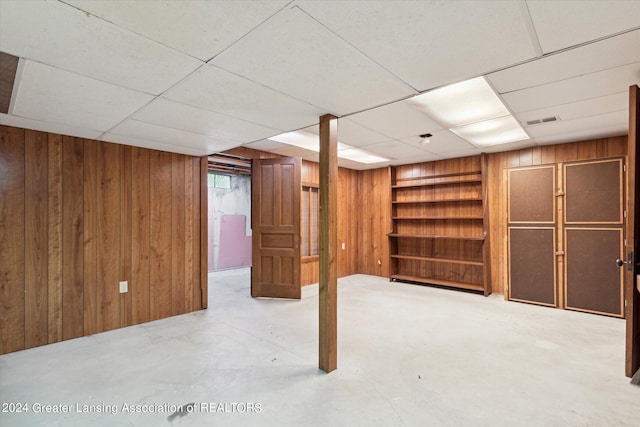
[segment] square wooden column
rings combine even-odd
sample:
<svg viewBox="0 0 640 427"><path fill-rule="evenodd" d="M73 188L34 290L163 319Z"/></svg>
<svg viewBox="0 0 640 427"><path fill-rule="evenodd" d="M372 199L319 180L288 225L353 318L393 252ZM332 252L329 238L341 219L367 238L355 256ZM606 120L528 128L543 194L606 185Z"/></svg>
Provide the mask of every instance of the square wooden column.
<svg viewBox="0 0 640 427"><path fill-rule="evenodd" d="M320 178L319 197L320 201L319 230L319 368L328 373L337 368L337 209L337 187L338 175L337 152L337 117L330 115L320 116Z"/></svg>

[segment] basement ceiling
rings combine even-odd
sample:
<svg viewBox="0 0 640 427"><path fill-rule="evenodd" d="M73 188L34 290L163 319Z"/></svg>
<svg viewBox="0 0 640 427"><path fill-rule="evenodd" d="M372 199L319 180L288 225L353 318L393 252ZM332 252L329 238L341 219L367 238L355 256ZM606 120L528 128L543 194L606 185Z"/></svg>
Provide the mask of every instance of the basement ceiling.
<svg viewBox="0 0 640 427"><path fill-rule="evenodd" d="M392 160L368 165L341 159L341 167L364 169L627 134L629 85L640 83L640 7L639 1L438 0L391 1L206 1L0 0L0 48L3 76L12 56L19 58L8 108L0 113L0 124L9 125L193 155L206 155L242 146L318 161L318 153L267 139L287 131L302 130L317 134L318 116L329 113L339 116L339 141ZM530 137L514 143L479 148L453 134L406 100L412 96L477 76L484 76ZM419 134L432 133L430 144L421 144Z"/></svg>

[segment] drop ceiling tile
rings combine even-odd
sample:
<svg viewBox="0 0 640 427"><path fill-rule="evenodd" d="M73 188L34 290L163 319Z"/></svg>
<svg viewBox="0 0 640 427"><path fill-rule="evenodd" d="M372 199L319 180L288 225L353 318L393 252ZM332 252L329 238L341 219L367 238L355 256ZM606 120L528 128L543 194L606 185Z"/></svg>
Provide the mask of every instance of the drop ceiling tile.
<svg viewBox="0 0 640 427"><path fill-rule="evenodd" d="M0 125L3 125L17 127L58 134L90 139L97 139L104 132L82 128L41 121L0 113Z"/></svg>
<svg viewBox="0 0 640 427"><path fill-rule="evenodd" d="M100 131L106 131L146 104L153 98L149 95L106 83L58 69L41 63L30 61L23 61L22 73L17 77L18 90L14 88L13 115L45 122L57 123L63 125Z"/></svg>
<svg viewBox="0 0 640 427"><path fill-rule="evenodd" d="M45 63L99 80L153 94L161 93L198 68L202 62L81 11L72 6L56 1L0 1L0 50L18 56Z"/></svg>
<svg viewBox="0 0 640 427"><path fill-rule="evenodd" d="M205 61L211 58L266 20L289 2L289 0L251 1L189 1L186 7L184 2L163 0L145 1L79 0L65 0L65 2L124 28Z"/></svg>
<svg viewBox="0 0 640 427"><path fill-rule="evenodd" d="M623 129L627 129L628 123L628 112L625 110L604 114L579 118L571 120L565 120L537 125L527 127L526 129L530 136L535 140L540 137L544 137L590 129L601 129L610 128L613 135Z"/></svg>
<svg viewBox="0 0 640 427"><path fill-rule="evenodd" d="M359 146L388 141L392 138L378 133L357 123L349 118L340 118L338 121L338 140L343 143L353 146Z"/></svg>
<svg viewBox="0 0 640 427"><path fill-rule="evenodd" d="M536 57L535 46L529 33L526 9L521 2L486 1L413 1L393 2L389 1L369 2L347 1L300 1L300 7L320 22L375 61L418 90L422 91L476 76Z"/></svg>
<svg viewBox="0 0 640 427"><path fill-rule="evenodd" d="M604 128L583 130L574 130L566 133L534 138L537 145L549 145L581 141L618 136L622 136L627 134L628 129L625 125L624 130L621 126L616 130L608 126Z"/></svg>
<svg viewBox="0 0 640 427"><path fill-rule="evenodd" d="M163 126L143 122L131 119L129 119L110 130L110 134L158 143L173 146L179 146L205 155L235 147L239 145L237 142L217 139L194 133Z"/></svg>
<svg viewBox="0 0 640 427"><path fill-rule="evenodd" d="M241 143L251 142L281 133L277 130L265 127L224 115L200 109L166 99L158 98L136 113L133 118L137 120L200 134L223 140L235 141Z"/></svg>
<svg viewBox="0 0 640 427"><path fill-rule="evenodd" d="M492 146L488 146L479 148L476 154L487 153L493 153L510 151L515 150L519 150L533 147L537 144L532 140L527 140L523 141L518 141L510 143L496 145Z"/></svg>
<svg viewBox="0 0 640 427"><path fill-rule="evenodd" d="M544 53L548 53L620 32L636 28L640 22L640 8L637 1L615 0L593 0L589 1L579 0L550 1L544 0L527 0L527 4L539 41Z"/></svg>
<svg viewBox="0 0 640 427"><path fill-rule="evenodd" d="M322 108L337 115L343 115L401 99L415 92L387 71L320 24L297 7L293 6L279 13L215 58L212 63L217 66Z"/></svg>
<svg viewBox="0 0 640 427"><path fill-rule="evenodd" d="M313 106L249 80L213 66L206 66L194 73L164 95L167 98L207 110L220 113L284 131L296 129L318 123L320 116L329 112L318 107Z"/></svg>
<svg viewBox="0 0 640 427"><path fill-rule="evenodd" d="M270 150L271 152L285 156L292 157L303 157L312 155L316 152L295 146L288 145L282 148Z"/></svg>
<svg viewBox="0 0 640 427"><path fill-rule="evenodd" d="M183 145L170 144L144 139L106 133L99 139L103 141L143 148L169 152L194 156L201 156L208 155L214 152L216 150L211 150L201 147L200 148Z"/></svg>
<svg viewBox="0 0 640 427"><path fill-rule="evenodd" d="M420 148L420 144L410 141L390 141L377 144L369 145L362 147L365 150L372 153L386 157L392 160L410 160L419 157L428 155L425 149Z"/></svg>
<svg viewBox="0 0 640 427"><path fill-rule="evenodd" d="M628 89L629 85L636 84L640 81L640 61L636 63L581 76L570 79L508 93L502 95L503 100L512 111L516 113L545 108L568 103L614 94Z"/></svg>
<svg viewBox="0 0 640 427"><path fill-rule="evenodd" d="M429 143L424 145L424 150L434 154L442 155L447 158L447 154L451 152L460 152L466 150L472 150L476 148L474 146L463 139L454 134L448 130L434 131ZM417 136L413 137L405 138L400 141L414 145L418 145L421 139Z"/></svg>
<svg viewBox="0 0 640 427"><path fill-rule="evenodd" d="M387 166L390 162L384 162L380 163L370 164L361 163L354 161L346 159L338 158L338 166L344 168L355 170L364 170L375 169Z"/></svg>
<svg viewBox="0 0 640 427"><path fill-rule="evenodd" d="M565 104L556 105L541 109L528 111L516 114L516 118L525 126L527 121L557 116L562 121L571 120L582 117L593 116L601 114L624 110L628 111L628 91L624 91L619 93Z"/></svg>
<svg viewBox="0 0 640 427"><path fill-rule="evenodd" d="M427 133L432 133L443 128L437 123L406 101L400 101L359 113L348 117L349 119L390 138L395 139L400 139Z"/></svg>
<svg viewBox="0 0 640 427"><path fill-rule="evenodd" d="M270 151L282 148L288 147L290 145L267 139L262 140L254 142L248 144L244 144L246 147L258 150L266 151Z"/></svg>
<svg viewBox="0 0 640 427"><path fill-rule="evenodd" d="M411 164L427 162L442 160L443 158L442 156L424 151L422 151L422 154L397 160L391 161L390 164L395 166L398 165Z"/></svg>
<svg viewBox="0 0 640 427"><path fill-rule="evenodd" d="M494 73L487 76L496 90L500 93L504 93L549 83L629 64L640 61L640 29L627 33L589 44L557 54L548 56Z"/></svg>
<svg viewBox="0 0 640 427"><path fill-rule="evenodd" d="M378 133L361 125L354 121L350 118L338 118L338 141L343 144L347 144L355 147L388 141L393 139ZM301 130L315 135L319 135L319 125L314 125Z"/></svg>

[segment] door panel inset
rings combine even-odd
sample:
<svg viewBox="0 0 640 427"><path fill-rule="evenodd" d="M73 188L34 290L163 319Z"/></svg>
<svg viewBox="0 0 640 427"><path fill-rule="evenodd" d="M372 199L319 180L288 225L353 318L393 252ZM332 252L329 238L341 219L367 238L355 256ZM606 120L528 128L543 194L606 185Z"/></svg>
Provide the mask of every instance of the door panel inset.
<svg viewBox="0 0 640 427"><path fill-rule="evenodd" d="M555 228L551 227L524 228L512 226L509 230L508 243L510 264L509 277L510 284L509 289L509 299L514 300L552 306L556 306L557 302L556 298L555 235Z"/></svg>
<svg viewBox="0 0 640 427"><path fill-rule="evenodd" d="M613 159L594 162L569 163L564 165L565 183L565 224L583 223L590 224L623 224L622 191L623 168L622 159Z"/></svg>
<svg viewBox="0 0 640 427"><path fill-rule="evenodd" d="M555 213L556 209L555 198L555 165L528 168L508 170L508 217L509 223L555 223Z"/></svg>
<svg viewBox="0 0 640 427"><path fill-rule="evenodd" d="M622 317L623 313L622 284L623 269L619 268L614 261L618 258L622 258L623 246L622 229L604 229L566 228L565 233L566 249L565 294L566 308L574 310L585 311Z"/></svg>

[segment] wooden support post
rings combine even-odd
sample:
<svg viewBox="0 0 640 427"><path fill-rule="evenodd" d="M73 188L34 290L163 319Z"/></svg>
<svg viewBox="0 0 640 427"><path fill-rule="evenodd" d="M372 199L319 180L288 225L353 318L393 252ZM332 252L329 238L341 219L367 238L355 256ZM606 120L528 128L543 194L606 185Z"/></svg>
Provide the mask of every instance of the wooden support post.
<svg viewBox="0 0 640 427"><path fill-rule="evenodd" d="M338 176L337 153L337 117L330 115L320 116L320 179L319 196L320 200L319 249L319 368L328 373L337 368L337 188Z"/></svg>

